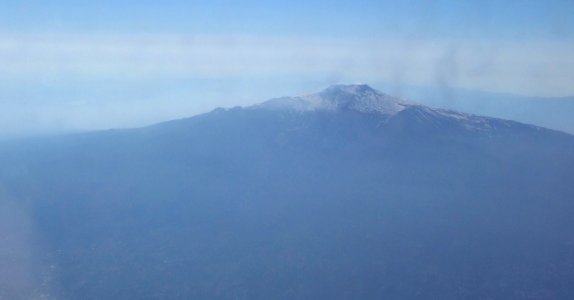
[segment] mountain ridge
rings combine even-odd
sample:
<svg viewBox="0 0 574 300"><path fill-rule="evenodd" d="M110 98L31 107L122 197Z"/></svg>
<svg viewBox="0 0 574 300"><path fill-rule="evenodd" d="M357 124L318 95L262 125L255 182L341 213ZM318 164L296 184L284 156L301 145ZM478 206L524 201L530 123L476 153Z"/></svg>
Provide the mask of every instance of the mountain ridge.
<svg viewBox="0 0 574 300"><path fill-rule="evenodd" d="M222 108L217 108L208 113L222 113L227 111L248 110L263 110L302 113L355 113L372 115L380 118L379 126L384 123L396 123L399 118L413 118L413 121L420 123L420 118L426 118L429 126L436 126L449 123L467 131L477 131L488 132L497 128L502 129L512 126L516 126L535 131L551 131L569 135L568 133L540 126L523 123L518 121L461 112L449 109L431 107L388 95L365 84L338 84L330 86L319 92L300 96L289 96L270 99L254 105L244 107ZM167 124L181 120L194 118L195 116L182 119L163 122L155 125Z"/></svg>

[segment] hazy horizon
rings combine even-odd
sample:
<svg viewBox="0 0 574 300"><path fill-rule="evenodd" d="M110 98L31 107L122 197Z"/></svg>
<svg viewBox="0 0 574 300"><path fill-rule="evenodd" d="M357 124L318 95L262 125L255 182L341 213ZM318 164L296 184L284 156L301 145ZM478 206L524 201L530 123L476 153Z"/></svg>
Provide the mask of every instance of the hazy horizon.
<svg viewBox="0 0 574 300"><path fill-rule="evenodd" d="M445 98L463 89L528 96L557 97L574 96L574 28L574 22L568 13L574 9L571 1L530 2L516 1L424 1L332 1L328 3L317 1L266 2L192 1L171 0L160 4L149 1L102 1L87 3L62 0L49 3L38 1L5 4L0 15L0 136L13 136L112 128L136 127L206 112L214 108L253 104L275 97L315 92L335 83L365 83L396 96L405 96L412 87L443 91Z"/></svg>

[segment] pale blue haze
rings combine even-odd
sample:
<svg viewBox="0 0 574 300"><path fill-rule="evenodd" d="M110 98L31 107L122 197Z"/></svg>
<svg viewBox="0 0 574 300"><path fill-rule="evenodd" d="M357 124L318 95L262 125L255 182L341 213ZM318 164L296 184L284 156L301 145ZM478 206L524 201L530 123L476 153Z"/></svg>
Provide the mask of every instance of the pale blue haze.
<svg viewBox="0 0 574 300"><path fill-rule="evenodd" d="M398 96L410 96L408 87L432 88L447 97L458 93L449 92L457 88L540 97L564 97L574 95L574 20L571 16L574 6L572 1L178 1L36 1L3 2L0 15L0 136L138 126L198 114L220 106L249 105L282 95L296 95L316 91L334 83L367 83Z"/></svg>

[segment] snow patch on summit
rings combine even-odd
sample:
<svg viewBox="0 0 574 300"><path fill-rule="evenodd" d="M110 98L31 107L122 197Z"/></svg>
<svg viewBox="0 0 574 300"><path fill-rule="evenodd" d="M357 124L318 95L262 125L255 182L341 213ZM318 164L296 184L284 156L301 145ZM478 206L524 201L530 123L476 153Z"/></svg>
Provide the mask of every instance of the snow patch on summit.
<svg viewBox="0 0 574 300"><path fill-rule="evenodd" d="M414 104L412 104L401 99L390 96L373 89L367 85L334 85L319 93L296 97L288 97L273 99L256 106L260 108L281 109L290 109L301 112L312 111L354 111L364 113L374 113L388 115L393 115Z"/></svg>
<svg viewBox="0 0 574 300"><path fill-rule="evenodd" d="M335 112L346 111L380 115L384 117L385 123L402 122L407 121L411 124L421 124L429 128L461 128L469 131L482 132L511 127L516 122L494 118L473 115L445 109L432 108L400 99L380 92L366 85L334 85L318 93L295 97L287 97L272 99L250 108L259 109L284 110L299 112L314 112L318 111Z"/></svg>

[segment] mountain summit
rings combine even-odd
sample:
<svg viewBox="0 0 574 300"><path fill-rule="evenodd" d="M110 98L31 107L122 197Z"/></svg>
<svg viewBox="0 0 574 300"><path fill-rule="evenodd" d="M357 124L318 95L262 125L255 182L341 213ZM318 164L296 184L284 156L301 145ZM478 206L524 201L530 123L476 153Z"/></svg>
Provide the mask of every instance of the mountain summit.
<svg viewBox="0 0 574 300"><path fill-rule="evenodd" d="M295 97L287 97L272 99L256 106L261 108L282 109L292 109L298 111L354 111L364 113L375 113L387 115L393 115L412 105L404 100L387 95L376 90L367 85L361 84L359 85L333 85L318 93Z"/></svg>

